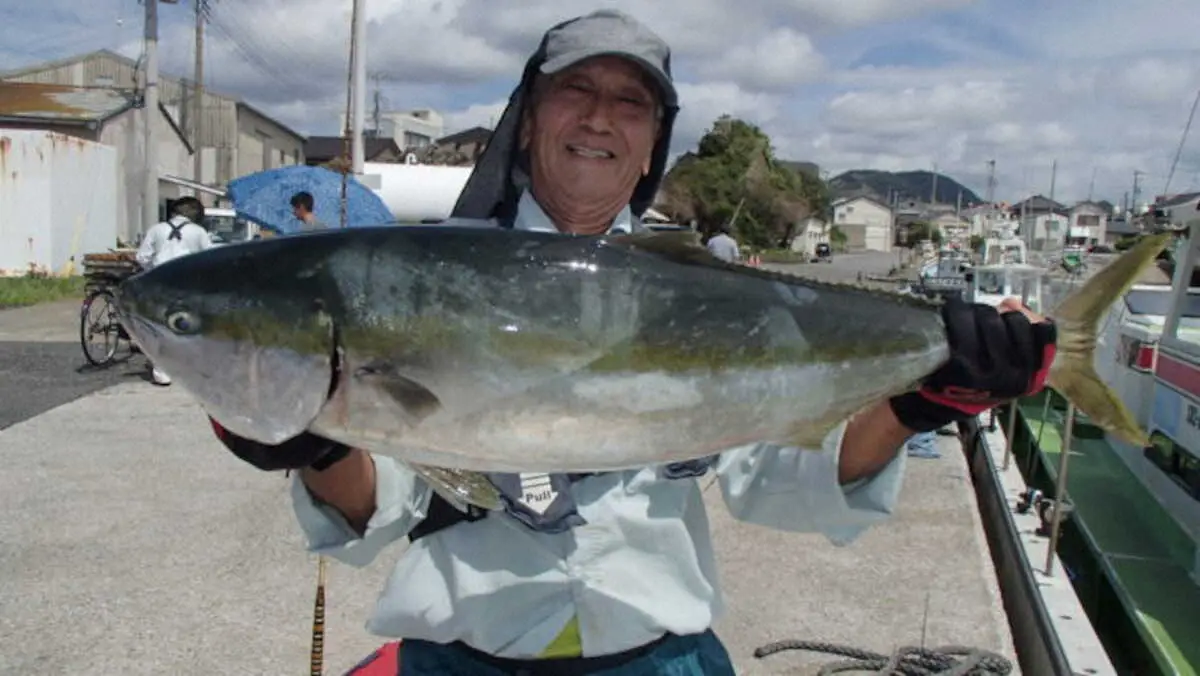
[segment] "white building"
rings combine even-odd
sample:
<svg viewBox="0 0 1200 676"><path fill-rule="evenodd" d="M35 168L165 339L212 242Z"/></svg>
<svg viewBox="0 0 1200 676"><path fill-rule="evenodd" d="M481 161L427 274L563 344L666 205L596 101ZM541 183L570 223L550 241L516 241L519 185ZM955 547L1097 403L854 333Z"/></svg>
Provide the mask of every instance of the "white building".
<svg viewBox="0 0 1200 676"><path fill-rule="evenodd" d="M829 228L824 220L815 216L808 216L797 224L791 241L790 248L793 252L800 253L811 256L815 254L816 245L820 243L829 243Z"/></svg>
<svg viewBox="0 0 1200 676"><path fill-rule="evenodd" d="M1173 195L1168 198L1159 200L1153 207L1156 211L1161 211L1163 217L1168 224L1177 227L1182 227L1198 218L1198 207L1200 207L1200 193L1196 192Z"/></svg>
<svg viewBox="0 0 1200 676"><path fill-rule="evenodd" d="M1100 204L1088 201L1078 203L1071 208L1068 214L1067 246L1090 246L1105 242L1108 227L1109 211Z"/></svg>
<svg viewBox="0 0 1200 676"><path fill-rule="evenodd" d="M892 250L894 238L894 215L892 209L881 202L866 196L860 196L836 201L833 205L834 217L833 225L839 228L847 237L847 247L851 250L870 250L888 252Z"/></svg>
<svg viewBox="0 0 1200 676"><path fill-rule="evenodd" d="M402 151L421 149L432 144L445 136L445 122L440 113L431 109L419 109L408 111L388 111L379 113L379 128L375 130L378 137L392 138ZM367 128L374 127L374 118L368 114L366 121ZM342 129L348 128L344 113L340 118Z"/></svg>
<svg viewBox="0 0 1200 676"><path fill-rule="evenodd" d="M26 137L30 148L64 138L88 141L113 150L111 168L114 176L94 176L95 185L106 185L112 180L113 199L103 202L99 209L115 208L116 236L129 243L141 232L144 177L144 108L139 106L132 92L109 88L9 82L0 81L0 140L16 130L54 132L49 136ZM193 193L161 178L167 176L193 179L193 150L164 105L153 113L159 181L160 213L166 200ZM88 162L102 162L98 166L108 167L107 153L94 150L87 151ZM50 224L49 212L27 212L23 218ZM10 166L4 180L15 182L26 180ZM63 156L54 176L65 177L64 168L70 161ZM36 204L52 205L55 200L45 200ZM0 232L10 225L0 221ZM108 213L94 217L107 219ZM54 194L64 194L56 187ZM103 246L116 246L113 241Z"/></svg>

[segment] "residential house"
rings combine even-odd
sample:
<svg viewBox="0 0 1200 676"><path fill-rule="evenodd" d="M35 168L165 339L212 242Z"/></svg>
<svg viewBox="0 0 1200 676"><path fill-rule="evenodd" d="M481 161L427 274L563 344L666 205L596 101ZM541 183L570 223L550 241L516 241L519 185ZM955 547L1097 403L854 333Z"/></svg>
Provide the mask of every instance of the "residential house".
<svg viewBox="0 0 1200 676"><path fill-rule="evenodd" d="M1068 213L1067 245L1086 247L1100 243L1105 240L1110 212L1106 210L1104 206L1096 202L1088 201L1082 201L1071 207Z"/></svg>
<svg viewBox="0 0 1200 676"><path fill-rule="evenodd" d="M939 213L929 213L924 220L941 233L943 243L959 242L965 247L969 240L971 232L971 222L952 211L944 211Z"/></svg>
<svg viewBox="0 0 1200 676"><path fill-rule="evenodd" d="M5 129L39 130L99 143L116 150L115 207L116 237L131 242L141 230L144 180L144 123L146 111L140 100L130 91L104 87L89 87L0 81L0 137ZM158 176L193 177L193 149L185 139L182 131L165 106L160 105L154 116ZM181 192L179 185L159 179L160 204L192 192Z"/></svg>
<svg viewBox="0 0 1200 676"><path fill-rule="evenodd" d="M452 152L463 156L465 160L472 164L476 162L486 148L492 136L492 130L477 126L438 139L434 144L443 152Z"/></svg>
<svg viewBox="0 0 1200 676"><path fill-rule="evenodd" d="M810 256L815 255L816 245L820 243L829 243L829 228L825 220L816 216L806 216L795 227L789 248L794 252Z"/></svg>
<svg viewBox="0 0 1200 676"><path fill-rule="evenodd" d="M163 73L159 79L159 100L185 132L193 148L201 154L202 175L196 178L207 186L222 187L234 178L266 169L304 163L304 136L237 97L204 89L200 107L202 116L197 120L194 113L196 87L190 81ZM144 65L110 50L101 50L0 73L0 81L55 84L77 87L99 87L138 92L144 84ZM194 134L199 120L199 138Z"/></svg>
<svg viewBox="0 0 1200 676"><path fill-rule="evenodd" d="M312 136L306 140L303 147L304 151L305 163L310 166L319 166L328 164L340 158L344 161L349 157L348 147L350 142L346 137ZM391 137L365 137L364 142L364 162L395 163L403 161L404 153Z"/></svg>
<svg viewBox="0 0 1200 676"><path fill-rule="evenodd" d="M1161 198L1152 206L1157 218L1162 224L1177 227L1182 227L1189 222L1197 218L1197 212L1200 205L1200 192L1189 192Z"/></svg>
<svg viewBox="0 0 1200 676"><path fill-rule="evenodd" d="M1067 232L1067 225L1069 218L1069 209L1064 205L1039 194L1013 205L1012 210L1019 218L1019 234L1031 250L1061 249Z"/></svg>
<svg viewBox="0 0 1200 676"><path fill-rule="evenodd" d="M1139 220L1133 219L1129 219L1123 216L1117 216L1107 221L1104 236L1104 243L1110 247L1114 245L1123 238L1135 236L1142 233L1142 229Z"/></svg>
<svg viewBox="0 0 1200 676"><path fill-rule="evenodd" d="M870 250L887 252L892 250L894 238L894 217L892 209L882 202L868 196L861 196L852 198L844 198L833 203L834 225L846 235L847 248L851 250Z"/></svg>

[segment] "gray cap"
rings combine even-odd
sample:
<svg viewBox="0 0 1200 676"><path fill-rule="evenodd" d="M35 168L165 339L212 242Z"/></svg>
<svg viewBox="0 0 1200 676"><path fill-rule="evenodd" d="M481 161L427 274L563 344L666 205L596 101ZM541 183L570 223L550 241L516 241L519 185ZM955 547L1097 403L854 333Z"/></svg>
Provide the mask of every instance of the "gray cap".
<svg viewBox="0 0 1200 676"><path fill-rule="evenodd" d="M678 101L671 74L669 46L655 33L628 15L615 10L602 9L553 27L545 36L545 60L540 67L541 73L550 74L558 72L588 58L605 55L622 57L636 62L653 78L660 88L665 107L677 107Z"/></svg>

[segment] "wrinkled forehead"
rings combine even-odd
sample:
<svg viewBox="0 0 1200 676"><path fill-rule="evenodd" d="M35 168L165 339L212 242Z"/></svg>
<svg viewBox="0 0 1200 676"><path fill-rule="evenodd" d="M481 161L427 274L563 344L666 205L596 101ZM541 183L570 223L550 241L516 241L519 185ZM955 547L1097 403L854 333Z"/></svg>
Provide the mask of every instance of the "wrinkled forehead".
<svg viewBox="0 0 1200 676"><path fill-rule="evenodd" d="M636 87L653 99L655 103L661 103L663 99L662 93L655 79L643 65L632 59L618 55L606 54L589 57L551 74L539 74L537 78L543 82L559 82L576 78L585 78L597 84L604 84L619 87Z"/></svg>

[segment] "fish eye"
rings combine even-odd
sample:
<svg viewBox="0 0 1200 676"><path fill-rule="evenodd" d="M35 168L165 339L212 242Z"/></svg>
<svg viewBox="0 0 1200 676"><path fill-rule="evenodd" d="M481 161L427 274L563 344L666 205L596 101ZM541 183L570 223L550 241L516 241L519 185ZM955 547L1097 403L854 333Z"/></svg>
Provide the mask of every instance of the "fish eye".
<svg viewBox="0 0 1200 676"><path fill-rule="evenodd" d="M194 315L187 311L183 310L178 310L168 314L166 318L166 325L169 329L178 334L188 334L196 332L199 328L199 321Z"/></svg>

